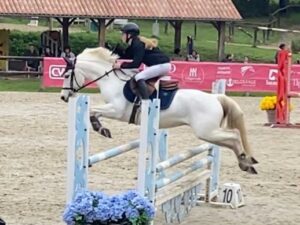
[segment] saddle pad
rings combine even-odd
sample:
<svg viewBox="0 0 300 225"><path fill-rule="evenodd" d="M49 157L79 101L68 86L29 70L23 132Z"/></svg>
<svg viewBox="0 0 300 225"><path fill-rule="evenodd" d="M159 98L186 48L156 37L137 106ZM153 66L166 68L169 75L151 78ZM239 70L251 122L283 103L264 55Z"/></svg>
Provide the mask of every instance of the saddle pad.
<svg viewBox="0 0 300 225"><path fill-rule="evenodd" d="M160 89L159 92L158 97L161 101L161 106L160 104L161 110L165 110L169 108L171 104L178 89L174 90L164 90ZM123 89L123 93L125 97L129 102L133 103L136 97L136 96L131 90L129 81L127 81ZM152 99L156 98L157 94L157 93L156 89L151 95L149 98L152 100Z"/></svg>

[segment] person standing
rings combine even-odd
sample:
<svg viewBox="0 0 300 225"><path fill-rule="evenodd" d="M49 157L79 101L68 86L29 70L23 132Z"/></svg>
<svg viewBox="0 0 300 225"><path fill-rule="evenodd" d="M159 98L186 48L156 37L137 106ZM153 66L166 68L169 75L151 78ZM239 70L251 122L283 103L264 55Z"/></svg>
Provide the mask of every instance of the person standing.
<svg viewBox="0 0 300 225"><path fill-rule="evenodd" d="M70 59L74 59L76 58L75 54L71 51L71 47L70 46L66 46L65 45L64 50L61 54L61 57L65 57Z"/></svg>

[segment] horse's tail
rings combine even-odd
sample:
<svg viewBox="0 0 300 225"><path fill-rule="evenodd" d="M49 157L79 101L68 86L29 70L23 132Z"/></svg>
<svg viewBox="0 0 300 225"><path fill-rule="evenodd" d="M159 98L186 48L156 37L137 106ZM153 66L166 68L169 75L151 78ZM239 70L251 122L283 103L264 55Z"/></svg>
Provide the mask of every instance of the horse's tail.
<svg viewBox="0 0 300 225"><path fill-rule="evenodd" d="M252 156L252 154L249 143L248 142L245 124L244 118L244 114L242 110L238 104L232 99L225 95L218 95L217 99L218 99L222 106L224 113L224 118L223 116L222 124L226 124L227 128L232 129L238 129L240 134L243 147L246 153L250 156Z"/></svg>

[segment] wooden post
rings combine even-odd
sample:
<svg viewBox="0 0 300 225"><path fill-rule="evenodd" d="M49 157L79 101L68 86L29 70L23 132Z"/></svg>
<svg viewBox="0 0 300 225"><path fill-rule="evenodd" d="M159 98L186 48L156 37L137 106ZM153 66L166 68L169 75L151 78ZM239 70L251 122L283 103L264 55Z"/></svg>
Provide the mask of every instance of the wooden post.
<svg viewBox="0 0 300 225"><path fill-rule="evenodd" d="M267 32L266 36L266 40L269 41L270 39L270 35L271 29L270 31L271 27L271 23L270 25L269 23Z"/></svg>
<svg viewBox="0 0 300 225"><path fill-rule="evenodd" d="M254 30L253 42L253 46L251 47L257 47L257 38L258 30L256 27Z"/></svg>
<svg viewBox="0 0 300 225"><path fill-rule="evenodd" d="M230 42L234 40L234 24L235 23L231 22L228 27L229 35L229 40Z"/></svg>
<svg viewBox="0 0 300 225"><path fill-rule="evenodd" d="M104 47L105 45L105 34L106 28L105 23L105 19L98 19L98 40L99 46Z"/></svg>
<svg viewBox="0 0 300 225"><path fill-rule="evenodd" d="M175 21L175 25L174 27L175 31L174 42L174 50L178 48L181 49L181 35L182 21Z"/></svg>
<svg viewBox="0 0 300 225"><path fill-rule="evenodd" d="M48 26L50 31L54 30L53 29L53 20L50 16L48 19Z"/></svg>
<svg viewBox="0 0 300 225"><path fill-rule="evenodd" d="M197 32L197 22L195 22L194 25L194 40L196 40Z"/></svg>
<svg viewBox="0 0 300 225"><path fill-rule="evenodd" d="M224 59L225 53L225 37L226 27L226 23L223 21L219 21L217 22L218 36L218 61L222 61Z"/></svg>
<svg viewBox="0 0 300 225"><path fill-rule="evenodd" d="M69 43L69 22L70 18L63 18L62 22L63 38L63 47L67 46Z"/></svg>
<svg viewBox="0 0 300 225"><path fill-rule="evenodd" d="M64 18L61 20L60 18L56 18L57 21L61 24L63 32L63 46L62 46L63 48L68 45L69 41L69 26L74 22L76 18Z"/></svg>
<svg viewBox="0 0 300 225"><path fill-rule="evenodd" d="M281 20L280 22L281 19L279 14L277 17L277 27L280 28Z"/></svg>
<svg viewBox="0 0 300 225"><path fill-rule="evenodd" d="M164 33L167 34L168 34L168 27L169 23L170 22L166 21L164 29Z"/></svg>

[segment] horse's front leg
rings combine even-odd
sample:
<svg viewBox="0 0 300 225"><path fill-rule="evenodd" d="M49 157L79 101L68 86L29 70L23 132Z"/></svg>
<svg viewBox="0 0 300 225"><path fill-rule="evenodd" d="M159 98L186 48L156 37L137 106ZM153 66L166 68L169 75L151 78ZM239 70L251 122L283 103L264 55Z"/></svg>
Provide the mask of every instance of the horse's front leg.
<svg viewBox="0 0 300 225"><path fill-rule="evenodd" d="M117 111L112 104L109 103L99 107L92 108L90 112L90 120L94 131L95 131L99 133L105 137L112 138L111 133L109 129L104 127L101 123L99 119L101 116L114 119L118 118L120 115L119 116L120 110L118 113Z"/></svg>

